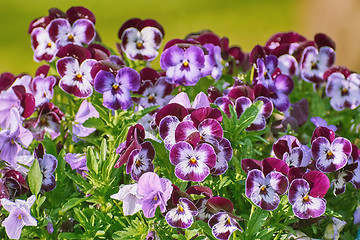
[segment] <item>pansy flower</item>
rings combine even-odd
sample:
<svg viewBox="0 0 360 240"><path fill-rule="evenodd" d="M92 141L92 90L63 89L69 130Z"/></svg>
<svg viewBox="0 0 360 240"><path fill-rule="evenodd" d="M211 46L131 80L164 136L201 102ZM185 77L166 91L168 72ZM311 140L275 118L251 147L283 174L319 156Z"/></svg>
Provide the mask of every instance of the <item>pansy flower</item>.
<svg viewBox="0 0 360 240"><path fill-rule="evenodd" d="M184 141L180 141L173 146L170 151L170 159L171 163L175 165L175 175L180 179L187 181L202 182L210 173L210 169L214 167L216 163L216 155L214 150L212 146L206 143L200 144L194 148L191 144Z"/></svg>
<svg viewBox="0 0 360 240"><path fill-rule="evenodd" d="M146 141L142 143L141 144L140 149L137 149L133 150L129 156L128 162L126 167L126 171L129 175L130 172L132 177L135 181L138 181L142 174L146 172L153 172L154 170L154 166L152 162L155 156L155 150L153 146L150 141Z"/></svg>
<svg viewBox="0 0 360 240"><path fill-rule="evenodd" d="M88 136L96 130L96 128L88 128L83 126L83 123L90 118L99 118L99 113L91 103L85 100L81 103L77 113L76 113L72 130L73 134L77 136L78 137L86 137ZM78 140L79 139L74 139L74 141Z"/></svg>
<svg viewBox="0 0 360 240"><path fill-rule="evenodd" d="M340 72L336 72L331 74L328 78L326 88L326 92L327 96L331 98L330 103L333 108L337 111L341 111L345 108L355 109L360 103L360 101L358 97L360 93L360 75L354 73L349 75L347 78Z"/></svg>
<svg viewBox="0 0 360 240"><path fill-rule="evenodd" d="M158 206L160 207L160 211L163 212L166 210L167 202L170 199L173 188L171 181L165 178L160 178L156 173L152 172L145 172L139 179L137 188L137 192L141 197L141 201L143 213L146 218L151 218L155 216L155 212Z"/></svg>
<svg viewBox="0 0 360 240"><path fill-rule="evenodd" d="M325 212L326 206L326 200L323 198L330 186L330 182L328 178L324 173L317 171L311 171L304 174L302 178L300 178L293 180L290 186L288 195L289 199L289 203L293 206L293 211L296 216L302 219L315 218L321 216Z"/></svg>
<svg viewBox="0 0 360 240"><path fill-rule="evenodd" d="M305 167L309 165L311 161L311 152L309 147L305 145L302 145L299 140L295 137L290 135L286 135L281 137L273 144L273 151L276 157L280 159L282 159L291 167Z"/></svg>
<svg viewBox="0 0 360 240"><path fill-rule="evenodd" d="M225 138L224 138L220 140L218 144L216 154L217 158L216 159L216 163L214 167L212 168L211 169L211 174L215 175L219 175L224 173L227 171L228 167L228 162L232 159L233 151L231 144L229 140Z"/></svg>
<svg viewBox="0 0 360 240"><path fill-rule="evenodd" d="M320 83L324 81L323 74L324 76L325 71L333 65L335 61L335 52L332 48L328 47L321 47L319 51L314 46L309 46L304 49L300 63L300 70L302 79L309 82L314 83Z"/></svg>
<svg viewBox="0 0 360 240"><path fill-rule="evenodd" d="M57 61L56 67L58 72L61 77L59 83L59 87L64 91L77 97L82 98L86 98L92 95L93 91L93 88L91 83L93 80L90 73L92 67L97 61L92 59L87 59L80 64L78 60L72 57L65 57Z"/></svg>
<svg viewBox="0 0 360 240"><path fill-rule="evenodd" d="M50 38L53 42L55 42L58 48L62 47L68 44L74 44L78 45L87 44L87 45L91 43L95 37L96 33L94 23L87 19L79 19L71 24L67 19L61 18L53 19L48 26L48 30Z"/></svg>
<svg viewBox="0 0 360 240"><path fill-rule="evenodd" d="M325 135L316 137L312 142L311 150L313 159L316 161L316 165L317 169L324 173L328 173L339 170L345 166L352 151L352 147L351 143L348 139L340 137L335 138L335 133L327 128L322 127L318 127L317 129L322 128ZM316 132L316 129L313 131Z"/></svg>
<svg viewBox="0 0 360 240"><path fill-rule="evenodd" d="M41 190L47 192L51 191L56 187L56 183L55 179L54 172L56 169L58 162L56 158L53 155L49 154L45 154L42 156L43 157L38 159L41 173L43 177L42 182Z"/></svg>
<svg viewBox="0 0 360 240"><path fill-rule="evenodd" d="M289 168L285 162L279 159L273 158L266 158L258 164L256 160L248 159L243 159L241 164L244 171L247 172L247 176L245 189L245 193L247 197L251 199L254 204L265 210L273 210L277 208L280 202L280 196L284 194L287 190L289 184L287 176L286 178Z"/></svg>
<svg viewBox="0 0 360 240"><path fill-rule="evenodd" d="M160 48L162 40L164 36L164 31L162 27L159 23L154 20L150 19L142 20L134 18L129 20L123 24L119 31L118 36L121 40L121 46L122 50L126 53L127 57L132 60L142 60L151 61L157 57L158 53L158 49Z"/></svg>
<svg viewBox="0 0 360 240"><path fill-rule="evenodd" d="M66 162L70 165L71 169L74 170L85 178L87 174L88 170L86 163L86 155L84 154L79 154L67 153L64 158Z"/></svg>
<svg viewBox="0 0 360 240"><path fill-rule="evenodd" d="M36 76L36 77L32 79L31 86L32 91L35 99L35 106L38 107L43 104L43 103L48 102L53 98L54 91L54 87L56 83L56 78L53 76L49 76L44 78L43 76Z"/></svg>
<svg viewBox="0 0 360 240"><path fill-rule="evenodd" d="M225 240L229 239L231 235L234 231L239 230L242 232L241 226L237 223L238 222L231 217L230 217L228 213L224 212L218 212L209 219L209 225L212 230L212 232L216 239Z"/></svg>
<svg viewBox="0 0 360 240"><path fill-rule="evenodd" d="M160 60L160 65L163 70L166 70L166 76L168 81L173 84L177 84L187 86L192 86L196 84L202 76L201 74L201 70L204 66L205 62L204 52L200 47L196 46L191 46L185 50L176 45L173 45L165 50L162 54Z"/></svg>
<svg viewBox="0 0 360 240"><path fill-rule="evenodd" d="M25 194L29 189L29 187L25 179L25 174L24 176L18 171L10 169L10 170L5 171L3 176L4 182L5 187L6 185L6 195L9 199L13 199L18 196Z"/></svg>
<svg viewBox="0 0 360 240"><path fill-rule="evenodd" d="M220 46L216 46L212 43L208 43L203 45L203 46L208 52L209 53L205 55L205 63L204 68L201 69L202 77L208 76L210 75L215 81L219 79L222 75L222 71L224 67L221 63L222 58L221 57L221 50Z"/></svg>
<svg viewBox="0 0 360 240"><path fill-rule="evenodd" d="M137 189L138 185L137 183L133 184L125 185L119 187L119 192L110 196L113 199L115 199L123 202L123 212L125 216L130 215L132 215L141 210L142 206L141 201L141 196L137 193Z"/></svg>
<svg viewBox="0 0 360 240"><path fill-rule="evenodd" d="M131 91L135 91L139 90L140 86L140 77L139 73L135 70L129 67L125 67L118 70L116 77L113 73L101 70L96 76L94 80L94 86L96 91L103 94L103 105L110 109L116 110L120 109L124 110L130 108L133 103L131 97Z"/></svg>
<svg viewBox="0 0 360 240"><path fill-rule="evenodd" d="M168 224L173 227L176 228L180 228L185 229L190 227L194 221L194 216L196 216L198 212L197 208L196 207L191 200L190 200L186 198L181 198L176 202L178 202L175 208L174 208L170 210L166 213L165 218Z"/></svg>
<svg viewBox="0 0 360 240"><path fill-rule="evenodd" d="M34 61L39 62L43 60L48 61L46 62L51 62L55 59L58 48L54 41L52 41L49 35L48 28L48 27L45 29L41 27L36 27L31 33L31 45L34 52Z"/></svg>
<svg viewBox="0 0 360 240"><path fill-rule="evenodd" d="M2 226L5 227L6 233L10 239L19 239L21 235L22 229L25 226L37 226L37 222L35 218L31 216L30 211L31 206L33 205L36 199L36 195L33 195L26 200L27 201L17 199L13 202L7 199L1 199L0 201L4 209L11 213L9 215L2 223Z"/></svg>

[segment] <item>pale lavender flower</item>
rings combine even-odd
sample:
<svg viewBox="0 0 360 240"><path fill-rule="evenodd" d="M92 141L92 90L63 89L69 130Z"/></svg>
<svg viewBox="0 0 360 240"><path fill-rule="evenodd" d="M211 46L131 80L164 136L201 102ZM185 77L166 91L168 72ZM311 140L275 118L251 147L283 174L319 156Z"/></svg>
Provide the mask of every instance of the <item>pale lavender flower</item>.
<svg viewBox="0 0 360 240"><path fill-rule="evenodd" d="M87 166L86 165L86 155L84 154L79 154L67 153L64 158L67 163L69 163L72 170L75 170L85 178L86 177L86 173L88 170Z"/></svg>
<svg viewBox="0 0 360 240"><path fill-rule="evenodd" d="M83 126L83 123L87 120L91 118L99 118L99 113L94 107L91 103L86 100L84 100L81 104L77 113L76 113L72 131L74 132L72 133L78 137L86 137L96 130L96 128L88 128Z"/></svg>
<svg viewBox="0 0 360 240"><path fill-rule="evenodd" d="M131 184L122 186L119 187L119 192L110 196L113 199L115 199L123 202L123 212L125 216L130 215L132 215L141 210L142 206L141 201L141 197L137 192L138 185L136 182L135 184Z"/></svg>
<svg viewBox="0 0 360 240"><path fill-rule="evenodd" d="M19 239L21 235L22 228L25 226L37 226L37 220L31 216L30 212L30 208L34 203L36 199L35 195L33 195L26 200L27 201L17 199L13 202L7 199L2 199L0 200L3 207L6 210L10 213L8 217L2 222L2 226L5 227L6 232L9 238L14 239Z"/></svg>
<svg viewBox="0 0 360 240"><path fill-rule="evenodd" d="M160 178L156 173L152 172L147 172L142 175L139 179L138 184L137 193L142 196L141 201L143 213L146 218L151 218L155 216L155 212L158 206L160 207L160 211L163 212L166 210L167 202L170 198L173 189L171 181L165 178Z"/></svg>
<svg viewBox="0 0 360 240"><path fill-rule="evenodd" d="M43 176L41 190L46 192L51 191L56 187L56 183L54 174L53 174L56 169L58 162L56 158L53 155L49 154L44 154L42 158L38 159L41 172Z"/></svg>

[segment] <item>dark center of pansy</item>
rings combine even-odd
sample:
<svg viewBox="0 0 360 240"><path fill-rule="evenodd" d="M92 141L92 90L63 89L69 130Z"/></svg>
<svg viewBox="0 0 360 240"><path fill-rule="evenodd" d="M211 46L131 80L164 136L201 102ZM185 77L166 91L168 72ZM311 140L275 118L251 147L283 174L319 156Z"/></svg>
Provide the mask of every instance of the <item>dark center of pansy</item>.
<svg viewBox="0 0 360 240"><path fill-rule="evenodd" d="M148 98L148 102L151 103L155 103L155 97L152 95L151 94Z"/></svg>
<svg viewBox="0 0 360 240"><path fill-rule="evenodd" d="M81 83L82 79L82 74L81 73L77 73L74 78L75 81L80 81Z"/></svg>
<svg viewBox="0 0 360 240"><path fill-rule="evenodd" d="M50 42L47 43L47 48L51 48L52 47L52 43Z"/></svg>
<svg viewBox="0 0 360 240"><path fill-rule="evenodd" d="M13 143L14 145L15 141L12 137L11 142L12 145Z"/></svg>
<svg viewBox="0 0 360 240"><path fill-rule="evenodd" d="M22 220L22 217L20 213L17 218L20 220L21 218Z"/></svg>
<svg viewBox="0 0 360 240"><path fill-rule="evenodd" d="M184 208L179 204L176 206L178 207L178 211L179 213L183 213L184 212Z"/></svg>
<svg viewBox="0 0 360 240"><path fill-rule="evenodd" d="M335 158L334 157L334 155L332 151L330 149L326 154L326 158L327 160Z"/></svg>
<svg viewBox="0 0 360 240"><path fill-rule="evenodd" d="M189 160L190 165L196 165L197 164L197 160L193 157Z"/></svg>
<svg viewBox="0 0 360 240"><path fill-rule="evenodd" d="M266 194L267 193L267 189L266 186L263 185L260 189L260 194Z"/></svg>
<svg viewBox="0 0 360 240"><path fill-rule="evenodd" d="M227 218L226 222L225 223L226 226L231 226L231 223L230 218Z"/></svg>
<svg viewBox="0 0 360 240"><path fill-rule="evenodd" d="M48 124L47 119L43 117L40 119L39 125L43 126L47 126Z"/></svg>
<svg viewBox="0 0 360 240"><path fill-rule="evenodd" d="M141 166L142 165L142 161L139 159L137 159L136 164L136 166L137 168Z"/></svg>
<svg viewBox="0 0 360 240"><path fill-rule="evenodd" d="M317 61L313 62L311 64L311 69L314 70L318 70L318 65Z"/></svg>
<svg viewBox="0 0 360 240"><path fill-rule="evenodd" d="M112 85L112 89L116 91L119 90L120 87L119 84L115 83Z"/></svg>
<svg viewBox="0 0 360 240"><path fill-rule="evenodd" d="M183 63L183 67L187 68L189 66L189 62L186 60L185 60L181 63Z"/></svg>
<svg viewBox="0 0 360 240"><path fill-rule="evenodd" d="M345 96L349 95L349 92L347 88L342 88L341 91L341 96Z"/></svg>
<svg viewBox="0 0 360 240"><path fill-rule="evenodd" d="M142 49L143 47L143 43L141 42L137 42L136 45L137 50L138 49Z"/></svg>
<svg viewBox="0 0 360 240"><path fill-rule="evenodd" d="M71 33L68 37L68 41L73 42L74 41L74 37Z"/></svg>
<svg viewBox="0 0 360 240"><path fill-rule="evenodd" d="M305 203L310 202L310 199L308 194L306 194L303 198L303 202Z"/></svg>

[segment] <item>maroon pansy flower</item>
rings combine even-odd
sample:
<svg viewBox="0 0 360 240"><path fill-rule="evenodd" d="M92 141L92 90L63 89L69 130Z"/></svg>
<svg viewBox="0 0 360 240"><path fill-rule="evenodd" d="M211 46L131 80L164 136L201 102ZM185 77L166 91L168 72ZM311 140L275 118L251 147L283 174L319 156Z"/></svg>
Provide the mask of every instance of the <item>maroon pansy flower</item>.
<svg viewBox="0 0 360 240"><path fill-rule="evenodd" d="M196 216L198 212L197 208L196 207L192 201L186 198L180 198L177 203L176 207L170 210L166 213L165 218L168 224L173 227L176 228L180 228L185 229L190 227L194 221L194 216Z"/></svg>
<svg viewBox="0 0 360 240"><path fill-rule="evenodd" d="M155 156L155 150L151 142L146 141L142 143L141 142L140 149L135 149L130 153L127 164L126 169L127 174L131 173L132 178L136 181L138 181L142 174L146 172L153 172L154 170L154 166L152 162Z"/></svg>

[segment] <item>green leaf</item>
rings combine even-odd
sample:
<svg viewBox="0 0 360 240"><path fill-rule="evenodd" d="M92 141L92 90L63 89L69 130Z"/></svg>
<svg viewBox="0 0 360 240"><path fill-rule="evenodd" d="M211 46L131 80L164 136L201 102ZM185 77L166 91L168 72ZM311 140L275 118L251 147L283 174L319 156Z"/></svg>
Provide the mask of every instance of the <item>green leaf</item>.
<svg viewBox="0 0 360 240"><path fill-rule="evenodd" d="M83 126L86 127L91 128L95 128L99 130L104 130L105 128L105 124L101 118L97 118L93 117L91 118L90 118L83 123Z"/></svg>
<svg viewBox="0 0 360 240"><path fill-rule="evenodd" d="M246 138L243 144L242 145L240 151L241 149L241 159L249 158L253 158L254 156L254 148L252 143L250 139Z"/></svg>
<svg viewBox="0 0 360 240"><path fill-rule="evenodd" d="M90 230L90 226L89 224L88 217L83 213L84 212L78 209L79 208L74 208L75 218L81 225L83 227L88 230L89 228Z"/></svg>
<svg viewBox="0 0 360 240"><path fill-rule="evenodd" d="M55 141L52 140L50 135L47 131L42 142L43 145L46 150L46 153L54 155L56 158L57 156L57 150L56 146Z"/></svg>
<svg viewBox="0 0 360 240"><path fill-rule="evenodd" d="M28 183L31 191L36 197L40 191L42 184L43 177L41 172L39 164L37 159L35 158L33 163L30 168L28 174Z"/></svg>
<svg viewBox="0 0 360 240"><path fill-rule="evenodd" d="M87 200L86 198L72 198L68 200L62 207L59 212L59 214L62 214L74 207L83 202Z"/></svg>
<svg viewBox="0 0 360 240"><path fill-rule="evenodd" d="M88 147L87 151L86 158L87 159L86 164L88 168L90 173L94 173L96 175L98 174L99 166L98 167L98 162L95 156L94 151L92 147Z"/></svg>
<svg viewBox="0 0 360 240"><path fill-rule="evenodd" d="M268 216L269 212L264 210L260 208L256 208L254 212L252 214L247 225L246 231L245 231L249 239L254 239L254 237L260 230L264 224Z"/></svg>
<svg viewBox="0 0 360 240"><path fill-rule="evenodd" d="M260 112L263 105L263 102L261 101L257 101L244 111L241 115L238 121L240 123L239 126L236 127L240 129L240 133L242 131L253 123L257 117Z"/></svg>
<svg viewBox="0 0 360 240"><path fill-rule="evenodd" d="M81 175L77 173L76 175L66 172L65 172L68 177L72 180L73 180L75 184L77 184L80 189L84 192L86 192L93 187L92 186L92 185L85 180Z"/></svg>
<svg viewBox="0 0 360 240"><path fill-rule="evenodd" d="M208 224L204 222L199 220L199 221L196 222L199 227L200 228L202 229L206 236L210 239L216 240L217 239L213 236L212 231Z"/></svg>

